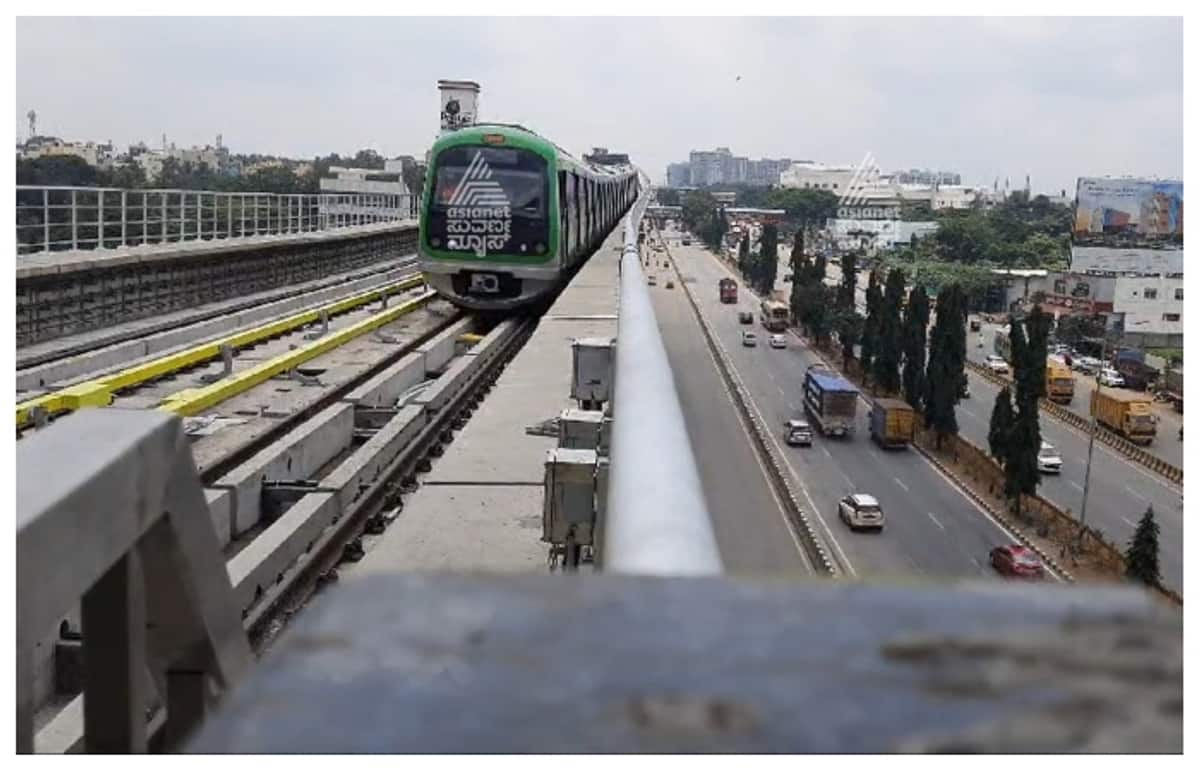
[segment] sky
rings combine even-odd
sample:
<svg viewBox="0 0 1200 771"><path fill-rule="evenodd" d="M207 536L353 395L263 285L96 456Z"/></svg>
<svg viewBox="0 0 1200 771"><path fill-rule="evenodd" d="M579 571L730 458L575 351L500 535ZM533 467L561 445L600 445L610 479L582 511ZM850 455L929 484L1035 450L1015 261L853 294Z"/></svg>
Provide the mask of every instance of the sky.
<svg viewBox="0 0 1200 771"><path fill-rule="evenodd" d="M1129 175L1183 178L1183 21L1175 18L510 18L17 18L16 136L27 137L26 111L37 110L38 132L75 140L160 143L162 134L179 146L212 143L218 133L234 152L307 157L372 148L386 155L423 155L438 132L437 79L470 79L481 83L480 117L523 124L578 155L596 145L628 153L660 183L670 162L686 160L689 150L723 146L750 158L781 157L851 165L870 152L883 170L925 168L958 171L965 183L1022 186L1028 173L1035 192L1073 192L1078 176Z"/></svg>

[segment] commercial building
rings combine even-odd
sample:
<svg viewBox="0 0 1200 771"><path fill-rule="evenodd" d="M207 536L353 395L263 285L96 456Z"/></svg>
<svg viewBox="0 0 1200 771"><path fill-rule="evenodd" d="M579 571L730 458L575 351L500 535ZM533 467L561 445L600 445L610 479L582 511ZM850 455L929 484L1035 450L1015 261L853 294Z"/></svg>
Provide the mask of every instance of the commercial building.
<svg viewBox="0 0 1200 771"><path fill-rule="evenodd" d="M399 158L386 161L384 170L330 166L329 172L332 176L320 178L319 185L320 193L343 197L331 198L323 195L320 204L320 213L327 216L346 217L372 216L378 214L381 208L393 208L412 212L415 208L415 201L410 196L402 172L405 165L412 158Z"/></svg>
<svg viewBox="0 0 1200 771"><path fill-rule="evenodd" d="M914 238L924 238L937 232L939 222L914 222L891 219L833 219L828 222L828 231L839 250L854 250L861 249L870 254L878 250L911 245Z"/></svg>
<svg viewBox="0 0 1200 771"><path fill-rule="evenodd" d="M24 145L20 153L21 158L30 160L44 157L65 156L72 156L80 158L93 167L108 169L112 166L114 159L113 143L109 142L104 143L86 142L71 142L50 136L34 136Z"/></svg>
<svg viewBox="0 0 1200 771"><path fill-rule="evenodd" d="M688 162L668 164L666 178L669 187L701 187L725 184L768 186L779 184L779 174L793 163L790 159L753 159L743 156L736 156L726 147L719 147L712 151L691 150Z"/></svg>

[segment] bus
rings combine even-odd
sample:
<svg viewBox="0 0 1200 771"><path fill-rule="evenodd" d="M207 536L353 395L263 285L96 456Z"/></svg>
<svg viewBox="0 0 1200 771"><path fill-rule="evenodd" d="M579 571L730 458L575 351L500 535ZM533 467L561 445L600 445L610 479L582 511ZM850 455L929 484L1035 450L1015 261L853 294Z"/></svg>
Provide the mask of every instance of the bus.
<svg viewBox="0 0 1200 771"><path fill-rule="evenodd" d="M787 304L771 300L763 300L760 306L760 321L767 330L774 332L780 332L786 330L789 321L790 311Z"/></svg>
<svg viewBox="0 0 1200 771"><path fill-rule="evenodd" d="M724 304L736 304L738 300L738 289L737 282L730 278L724 278L719 281L719 290L720 302Z"/></svg>

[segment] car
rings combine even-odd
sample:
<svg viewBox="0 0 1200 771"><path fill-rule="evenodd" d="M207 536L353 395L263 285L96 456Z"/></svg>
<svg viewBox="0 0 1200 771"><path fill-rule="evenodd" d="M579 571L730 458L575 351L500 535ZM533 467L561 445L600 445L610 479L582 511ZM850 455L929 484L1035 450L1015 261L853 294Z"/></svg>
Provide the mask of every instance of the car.
<svg viewBox="0 0 1200 771"><path fill-rule="evenodd" d="M741 311L738 315L738 319L740 324L752 324L754 319L752 313L748 311Z"/></svg>
<svg viewBox="0 0 1200 771"><path fill-rule="evenodd" d="M961 381L959 396L960 399L970 399L970 393L968 379L964 372L964 375Z"/></svg>
<svg viewBox="0 0 1200 771"><path fill-rule="evenodd" d="M681 240L681 245L684 246L690 246L691 242L690 238L684 238L682 239Z"/></svg>
<svg viewBox="0 0 1200 771"><path fill-rule="evenodd" d="M866 494L857 493L843 497L838 503L838 516L851 530L864 529L874 529L880 532L884 526L884 513L876 498Z"/></svg>
<svg viewBox="0 0 1200 771"><path fill-rule="evenodd" d="M1084 356L1073 359L1073 365L1076 370L1087 375L1093 374L1099 370L1102 366L1102 362L1094 357Z"/></svg>
<svg viewBox="0 0 1200 771"><path fill-rule="evenodd" d="M666 290L667 289L673 289L675 285L673 281L672 280L668 280L665 285Z"/></svg>
<svg viewBox="0 0 1200 771"><path fill-rule="evenodd" d="M1004 358L996 354L987 354L985 364L990 371L997 374L1006 374L1010 371L1008 365Z"/></svg>
<svg viewBox="0 0 1200 771"><path fill-rule="evenodd" d="M1123 376L1115 369L1108 367L1104 367L1100 372L1099 377L1099 381L1101 385L1109 387L1123 387L1125 383Z"/></svg>
<svg viewBox="0 0 1200 771"><path fill-rule="evenodd" d="M769 344L771 348L782 349L787 347L786 337L782 334L771 334L769 338Z"/></svg>
<svg viewBox="0 0 1200 771"><path fill-rule="evenodd" d="M1002 575L1015 577L1041 579L1045 574L1045 569L1041 560L1033 550L1026 546L1017 543L993 548L989 556L989 562L996 571Z"/></svg>
<svg viewBox="0 0 1200 771"><path fill-rule="evenodd" d="M751 331L745 331L742 336L742 344L746 347L757 347L757 337L755 333Z"/></svg>
<svg viewBox="0 0 1200 771"><path fill-rule="evenodd" d="M807 421L800 419L790 419L784 423L784 434L785 442L791 446L811 446L813 435L811 426Z"/></svg>
<svg viewBox="0 0 1200 771"><path fill-rule="evenodd" d="M1062 460L1058 451L1049 443L1042 441L1037 458L1037 467L1039 472L1046 473L1060 473L1062 468Z"/></svg>

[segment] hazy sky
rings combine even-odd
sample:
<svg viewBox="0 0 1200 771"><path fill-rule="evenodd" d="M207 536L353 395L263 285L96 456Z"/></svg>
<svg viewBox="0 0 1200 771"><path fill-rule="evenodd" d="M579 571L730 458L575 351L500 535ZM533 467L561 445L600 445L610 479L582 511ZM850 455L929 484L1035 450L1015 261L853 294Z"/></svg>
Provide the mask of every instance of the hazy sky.
<svg viewBox="0 0 1200 771"><path fill-rule="evenodd" d="M17 20L17 135L26 137L25 112L36 109L39 132L74 139L114 140L121 147L140 139L157 146L162 133L181 147L211 142L219 132L232 150L304 157L371 147L387 155L423 155L438 130L438 78L473 79L481 83L481 117L525 124L576 154L597 144L628 152L657 180L690 150L727 146L736 154L854 164L869 150L885 170L922 167L956 170L971 184L1010 177L1015 188L1031 173L1035 191L1072 190L1079 175L1131 174L1182 177L1182 22L1177 19L700 19L678 18L586 19L27 18Z"/></svg>

